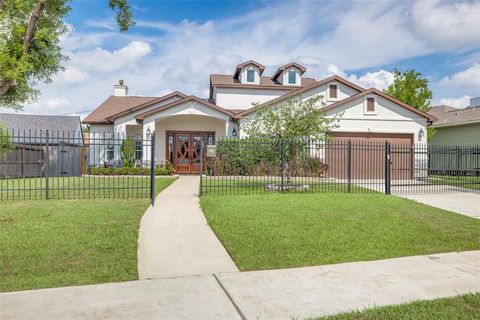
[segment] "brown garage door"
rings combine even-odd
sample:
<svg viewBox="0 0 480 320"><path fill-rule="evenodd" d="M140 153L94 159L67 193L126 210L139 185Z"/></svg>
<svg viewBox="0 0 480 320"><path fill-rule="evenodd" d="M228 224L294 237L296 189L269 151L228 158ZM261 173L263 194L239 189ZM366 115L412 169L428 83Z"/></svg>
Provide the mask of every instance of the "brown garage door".
<svg viewBox="0 0 480 320"><path fill-rule="evenodd" d="M383 179L385 171L385 142L388 141L391 145L391 175L392 179L408 179L412 178L413 172L413 154L412 150L413 134L360 133L346 132L334 132L332 142L328 145L326 155L326 162L329 166L328 175L336 178L347 179L348 175L348 152L347 146L348 140L352 140L351 157L351 179Z"/></svg>

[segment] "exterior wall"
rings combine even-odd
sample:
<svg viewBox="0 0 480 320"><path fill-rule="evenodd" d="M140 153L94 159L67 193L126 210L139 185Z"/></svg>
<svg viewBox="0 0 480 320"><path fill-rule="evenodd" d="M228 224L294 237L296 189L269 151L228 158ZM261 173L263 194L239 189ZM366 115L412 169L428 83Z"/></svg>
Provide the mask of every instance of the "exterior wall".
<svg viewBox="0 0 480 320"><path fill-rule="evenodd" d="M366 97L360 98L326 113L326 117L332 117L339 113L343 113L338 124L340 126L333 131L354 132L367 132L390 133L409 133L414 134L414 143L426 143L426 132L427 120L414 113L383 98L375 96L375 100L376 104L374 113L367 113L365 105ZM306 94L301 98L306 99L314 95L320 94L325 95L327 86L321 86L310 91L308 97ZM240 128L254 118L256 114L252 114L240 120ZM240 136L245 137L244 133L240 129ZM348 94L343 88L344 93L339 97ZM283 102L276 106L284 105L288 102ZM420 138L420 133L423 129L423 137Z"/></svg>
<svg viewBox="0 0 480 320"><path fill-rule="evenodd" d="M155 121L155 142L156 163L159 164L163 163L166 159L166 131L202 131L215 132L216 137L224 137L227 129L227 123L219 119L210 117L194 115L193 116L187 115L180 115L178 116L162 119Z"/></svg>
<svg viewBox="0 0 480 320"><path fill-rule="evenodd" d="M107 140L105 139L113 138L114 134L114 125L92 124L90 127L89 141L90 145L89 150L89 165L94 166L103 165L107 160L106 150L104 142ZM113 159L118 159L120 155L115 155Z"/></svg>
<svg viewBox="0 0 480 320"><path fill-rule="evenodd" d="M220 88L216 88L215 95L214 97L217 105L226 109L242 109L242 110L251 108L253 103L263 103L271 100L287 93L288 93L288 90L274 90L262 89Z"/></svg>
<svg viewBox="0 0 480 320"><path fill-rule="evenodd" d="M436 132L432 139L430 143L436 145L460 145L473 144L480 145L480 123L475 124L464 125L456 126L436 127Z"/></svg>

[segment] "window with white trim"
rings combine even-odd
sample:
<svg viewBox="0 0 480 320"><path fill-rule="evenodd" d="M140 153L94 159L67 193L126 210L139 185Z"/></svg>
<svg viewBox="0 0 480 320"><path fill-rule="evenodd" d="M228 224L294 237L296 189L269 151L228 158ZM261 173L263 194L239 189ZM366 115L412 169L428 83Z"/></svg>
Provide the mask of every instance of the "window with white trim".
<svg viewBox="0 0 480 320"><path fill-rule="evenodd" d="M289 71L288 74L288 84L296 84L296 72L294 71Z"/></svg>
<svg viewBox="0 0 480 320"><path fill-rule="evenodd" d="M253 70L247 70L247 82L252 83L256 82L255 81L255 71Z"/></svg>

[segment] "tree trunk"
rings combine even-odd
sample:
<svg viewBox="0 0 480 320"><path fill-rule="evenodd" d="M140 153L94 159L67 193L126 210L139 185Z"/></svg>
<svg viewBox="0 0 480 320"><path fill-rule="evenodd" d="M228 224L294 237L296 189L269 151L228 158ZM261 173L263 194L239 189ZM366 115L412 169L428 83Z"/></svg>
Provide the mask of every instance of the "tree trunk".
<svg viewBox="0 0 480 320"><path fill-rule="evenodd" d="M28 53L31 43L33 39L35 28L40 14L43 8L43 7L47 0L39 0L36 5L31 15L27 28L23 43L23 54Z"/></svg>
<svg viewBox="0 0 480 320"><path fill-rule="evenodd" d="M41 12L47 0L39 0L35 6L34 10L32 11L24 38L23 43L23 50L22 55L28 54L34 35L36 25ZM4 96L8 91L13 84L14 81L11 79L4 79L0 84L0 97ZM0 10L2 9L4 4L4 0L0 0Z"/></svg>

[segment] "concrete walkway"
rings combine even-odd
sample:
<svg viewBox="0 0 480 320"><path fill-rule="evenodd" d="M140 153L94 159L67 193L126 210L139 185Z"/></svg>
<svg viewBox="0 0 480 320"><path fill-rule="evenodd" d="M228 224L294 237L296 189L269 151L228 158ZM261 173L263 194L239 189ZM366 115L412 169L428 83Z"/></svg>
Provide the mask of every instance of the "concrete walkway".
<svg viewBox="0 0 480 320"><path fill-rule="evenodd" d="M173 320L200 319L302 319L379 305L397 304L422 299L431 299L473 292L480 292L480 250L460 253L452 253L391 259L367 262L360 262L314 267L248 272L236 272L168 279L160 279L108 284L6 293L0 293L0 319L165 319Z"/></svg>
<svg viewBox="0 0 480 320"><path fill-rule="evenodd" d="M197 196L199 185L199 176L180 176L177 181L159 194L155 202L155 206L148 209L142 218L139 232L138 269L140 279L151 279L206 274L210 273L239 271L234 263L216 236L208 225L199 205L199 200Z"/></svg>
<svg viewBox="0 0 480 320"><path fill-rule="evenodd" d="M435 207L447 210L480 219L480 192L448 192L450 193L426 194L405 194L399 196L409 199L425 204Z"/></svg>

